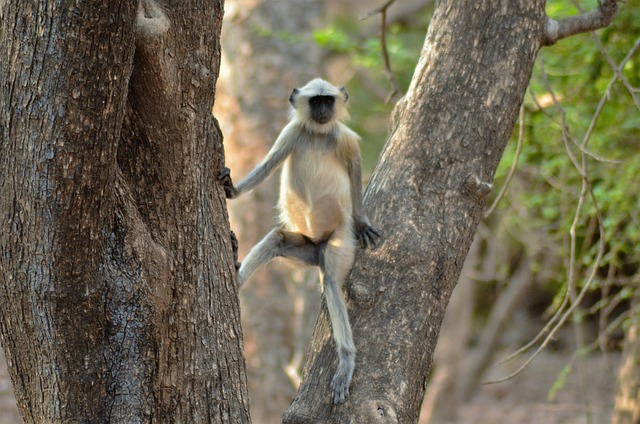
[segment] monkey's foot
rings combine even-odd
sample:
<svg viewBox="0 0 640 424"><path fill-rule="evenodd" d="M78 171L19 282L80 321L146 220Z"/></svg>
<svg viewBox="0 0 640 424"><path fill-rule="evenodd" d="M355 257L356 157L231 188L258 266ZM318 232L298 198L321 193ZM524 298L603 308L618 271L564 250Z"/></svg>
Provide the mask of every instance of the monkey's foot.
<svg viewBox="0 0 640 424"><path fill-rule="evenodd" d="M359 222L354 222L355 232L356 237L359 241L362 248L372 247L376 247L381 236L371 225L365 222Z"/></svg>
<svg viewBox="0 0 640 424"><path fill-rule="evenodd" d="M349 394L349 387L355 366L355 353L349 353L347 354L341 355L337 371L333 377L331 384L332 398L332 403L337 404L344 403Z"/></svg>

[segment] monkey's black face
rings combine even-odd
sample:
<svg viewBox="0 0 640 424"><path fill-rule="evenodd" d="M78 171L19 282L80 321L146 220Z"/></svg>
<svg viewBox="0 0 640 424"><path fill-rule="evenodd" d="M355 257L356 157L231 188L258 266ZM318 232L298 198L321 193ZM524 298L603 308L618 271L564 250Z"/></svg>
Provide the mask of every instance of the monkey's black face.
<svg viewBox="0 0 640 424"><path fill-rule="evenodd" d="M333 117L334 113L334 109L335 99L333 96L320 96L314 96L309 99L309 103L311 115L312 120L319 124L325 124L329 122Z"/></svg>

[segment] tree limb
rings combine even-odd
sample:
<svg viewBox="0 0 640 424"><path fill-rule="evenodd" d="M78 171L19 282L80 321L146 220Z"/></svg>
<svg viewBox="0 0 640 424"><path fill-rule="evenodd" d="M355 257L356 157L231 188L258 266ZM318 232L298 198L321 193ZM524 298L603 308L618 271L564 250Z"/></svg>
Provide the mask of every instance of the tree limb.
<svg viewBox="0 0 640 424"><path fill-rule="evenodd" d="M548 17L547 30L542 42L542 46L549 46L554 44L558 41L580 33L591 31L606 27L610 24L617 13L618 9L618 0L599 0L598 10L563 19L557 21Z"/></svg>

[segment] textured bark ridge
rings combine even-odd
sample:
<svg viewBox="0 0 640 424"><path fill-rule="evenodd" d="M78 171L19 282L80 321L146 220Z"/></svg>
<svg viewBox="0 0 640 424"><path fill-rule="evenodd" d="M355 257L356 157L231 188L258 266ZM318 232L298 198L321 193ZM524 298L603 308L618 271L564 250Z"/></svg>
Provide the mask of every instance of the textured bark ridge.
<svg viewBox="0 0 640 424"><path fill-rule="evenodd" d="M0 86L2 90L0 116L0 332L21 413L26 422L248 422L248 400L234 271L224 197L215 179L222 158L221 135L211 113L219 63L219 39L223 2L195 0L162 4L148 0L80 3L64 0L59 2L11 1L3 6L2 34L13 34L1 40Z"/></svg>
<svg viewBox="0 0 640 424"><path fill-rule="evenodd" d="M403 423L416 422L444 312L474 235L496 168L513 127L546 26L543 1L518 1L498 2L488 1L442 1L437 4L417 69L405 98L396 106L391 134L365 195L369 216L383 234L383 243L377 250L360 252L348 286L350 315L358 353L350 397L344 405L330 405L328 387L335 361L326 311L320 314L302 385L284 417L286 423L336 422Z"/></svg>

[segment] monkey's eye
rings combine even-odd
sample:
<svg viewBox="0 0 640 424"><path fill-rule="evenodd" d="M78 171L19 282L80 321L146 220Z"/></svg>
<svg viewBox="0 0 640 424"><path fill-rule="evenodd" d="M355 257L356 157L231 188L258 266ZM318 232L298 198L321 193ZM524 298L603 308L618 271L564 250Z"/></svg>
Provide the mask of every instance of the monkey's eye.
<svg viewBox="0 0 640 424"><path fill-rule="evenodd" d="M309 103L312 107L325 106L332 107L336 99L332 96L314 96L309 99Z"/></svg>

